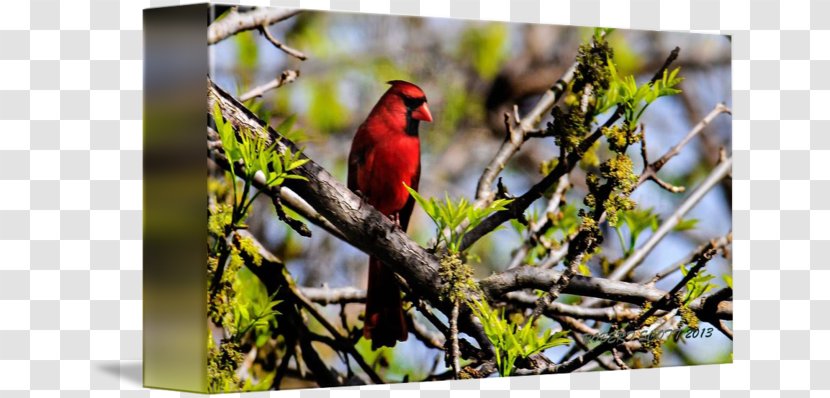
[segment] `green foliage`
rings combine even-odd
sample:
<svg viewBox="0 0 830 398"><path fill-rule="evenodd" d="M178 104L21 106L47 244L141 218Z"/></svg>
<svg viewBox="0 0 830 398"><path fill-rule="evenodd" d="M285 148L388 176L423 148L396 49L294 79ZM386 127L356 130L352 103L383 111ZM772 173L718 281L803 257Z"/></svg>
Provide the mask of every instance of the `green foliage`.
<svg viewBox="0 0 830 398"><path fill-rule="evenodd" d="M600 146L600 142L601 141L597 140L584 152L580 161L580 166L585 169L595 168L600 166L600 159L598 154Z"/></svg>
<svg viewBox="0 0 830 398"><path fill-rule="evenodd" d="M410 187L404 184L409 193L419 204L436 225L437 229L437 242L446 242L449 253L458 253L464 235L476 227L488 216L498 211L506 210L506 207L513 199L499 199L492 202L489 206L482 208L476 207L463 196L456 204L447 194L443 201L432 198L426 199ZM465 220L469 223L460 231L455 231ZM445 229L449 230L449 236L443 233Z"/></svg>
<svg viewBox="0 0 830 398"><path fill-rule="evenodd" d="M559 248L561 244L560 242L568 239L578 231L581 222L578 208L570 203L563 203L556 212L549 212L543 215L538 215L538 209L533 209L526 216L528 220L537 225L547 222L540 217L546 218L550 222L550 226L546 228L541 236L538 236L539 240L531 240L527 234L528 229L526 225L513 218L510 222L514 229L524 241L538 242L535 246L529 249L523 263L530 264L534 264L538 261L548 256L549 252L551 248Z"/></svg>
<svg viewBox="0 0 830 398"><path fill-rule="evenodd" d="M636 247L636 243L641 233L647 230L655 231L659 226L659 219L658 214L654 213L653 208L643 209L636 208L631 210L621 212L619 216L620 223L615 228L620 241L620 245L624 252L624 257L631 255ZM623 226L627 227L629 239L627 245L623 237L622 230Z"/></svg>
<svg viewBox="0 0 830 398"><path fill-rule="evenodd" d="M723 280L728 288L732 289L733 287L733 280L732 276L728 274L724 274L722 277Z"/></svg>
<svg viewBox="0 0 830 398"><path fill-rule="evenodd" d="M610 181L615 181L617 188L625 193L629 193L633 189L637 183L638 177L634 172L633 167L633 163L630 157L621 153L619 153L609 159L600 166L601 176Z"/></svg>
<svg viewBox="0 0 830 398"><path fill-rule="evenodd" d="M504 50L507 43L507 28L504 24L494 23L487 23L480 26L474 26L463 32L460 42L460 48L465 57L471 60L472 65L480 77L486 81L492 79L497 74L506 55Z"/></svg>
<svg viewBox="0 0 830 398"><path fill-rule="evenodd" d="M715 287L710 281L715 278L713 275L707 273L705 268L703 268L692 278L686 283L686 291L682 303L686 305L704 294ZM680 269L683 276L685 277L689 271L685 265L681 265Z"/></svg>
<svg viewBox="0 0 830 398"><path fill-rule="evenodd" d="M310 100L308 114L311 115L309 121L314 129L324 132L333 132L338 131L348 126L349 120L349 114L348 110L340 101L340 96L338 90L337 82L333 81L324 81L320 82L315 82L310 85Z"/></svg>
<svg viewBox="0 0 830 398"><path fill-rule="evenodd" d="M679 231L677 232L683 231L692 230L696 228L699 221L699 219L683 219L674 227L674 231Z"/></svg>
<svg viewBox="0 0 830 398"><path fill-rule="evenodd" d="M237 292L233 288L237 272L241 269L244 264L241 253L234 247L227 249L227 262L220 278L215 286L209 286L214 293L208 293L208 300L207 313L210 320L218 325L225 325L231 334L235 333L235 329L233 319L233 305ZM212 282L216 272L218 272L218 262L221 257L218 254L209 256L208 261L208 280Z"/></svg>
<svg viewBox="0 0 830 398"><path fill-rule="evenodd" d="M613 51L604 38L611 31L596 29L591 40L579 46L577 57L577 65L570 90L573 95L565 99L567 111L555 106L551 111L554 121L547 124L546 135L554 136L556 144L567 153L577 152L581 159L585 154L580 152L583 139L590 133L590 122L596 112L590 106L586 109L581 108L580 99L586 96L591 102L591 98L602 94L609 88L610 74L610 64L613 57ZM596 147L592 147L589 156L585 159L588 165L597 164L599 159L595 156Z"/></svg>
<svg viewBox="0 0 830 398"><path fill-rule="evenodd" d="M232 339L240 341L248 332L252 332L253 342L258 348L265 344L271 336L271 330L275 330L278 325L277 316L282 314L275 309L282 301L275 299L278 291L269 297L264 286L248 268L241 268L234 281L234 289L237 293L232 305L236 332Z"/></svg>
<svg viewBox="0 0 830 398"><path fill-rule="evenodd" d="M682 305L677 308L682 320L682 323L688 326L688 328L695 329L699 328L700 321L692 309L691 309L686 305Z"/></svg>
<svg viewBox="0 0 830 398"><path fill-rule="evenodd" d="M301 151L293 152L287 148L283 151L275 150L277 143L268 145L265 139L255 134L240 134L240 138L238 139L231 123L224 121L217 103L213 112L216 129L222 143L225 154L231 164L235 164L241 161L245 166L245 171L243 175L237 176L233 166L231 169L233 192L233 211L232 224L237 226L247 214L248 209L255 199L262 192L257 192L252 198L247 197L253 180L258 172L265 174L266 184L271 187L280 186L287 180L291 179L306 181L306 177L290 173L310 161L302 158ZM237 194L235 181L237 177L241 177L244 183L241 197Z"/></svg>
<svg viewBox="0 0 830 398"><path fill-rule="evenodd" d="M253 30L250 32L246 32L234 35L234 39L236 43L237 53L237 58L242 66L250 70L254 70L257 66L258 56L258 48Z"/></svg>
<svg viewBox="0 0 830 398"><path fill-rule="evenodd" d="M292 18L294 24L289 28L285 34L285 42L290 43L296 48L300 48L315 59L319 59L339 52L342 50L327 38L329 21L325 14L319 13L304 13Z"/></svg>
<svg viewBox="0 0 830 398"><path fill-rule="evenodd" d="M627 38L623 35L613 35L607 38L610 45L614 50L614 58L615 66L621 74L628 74L643 69L644 59L636 50L632 48Z"/></svg>
<svg viewBox="0 0 830 398"><path fill-rule="evenodd" d="M600 41L607 37L617 29L613 28L609 28L597 27L593 29L593 40L598 41Z"/></svg>
<svg viewBox="0 0 830 398"><path fill-rule="evenodd" d="M527 358L532 355L553 347L570 344L571 340L567 337L568 331L561 331L553 333L551 329L546 329L544 333L540 336L537 328L532 325L519 326L517 321L504 319L504 309L494 311L485 300L470 300L470 307L473 313L481 322L486 335L495 348L496 364L500 374L504 376L511 376L516 360Z"/></svg>
<svg viewBox="0 0 830 398"><path fill-rule="evenodd" d="M646 108L658 98L665 96L678 94L682 91L675 87L684 79L677 76L681 68L676 68L671 71L665 70L661 79L656 80L653 84L645 84L638 86L633 75L620 76L613 61L609 60L607 64L607 69L609 73L609 87L599 99L597 105L597 112L601 114L618 105L623 107L623 116L629 126L635 127L639 124L639 120Z"/></svg>

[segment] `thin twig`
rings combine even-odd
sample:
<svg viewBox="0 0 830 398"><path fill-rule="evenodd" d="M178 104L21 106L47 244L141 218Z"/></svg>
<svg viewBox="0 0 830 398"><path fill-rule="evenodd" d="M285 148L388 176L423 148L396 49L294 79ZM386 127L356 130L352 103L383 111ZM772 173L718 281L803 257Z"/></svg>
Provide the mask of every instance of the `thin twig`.
<svg viewBox="0 0 830 398"><path fill-rule="evenodd" d="M496 178L504 168L510 159L520 148L527 138L527 134L533 132L541 121L543 116L549 112L561 97L572 80L578 63L571 65L554 85L548 90L543 95L531 111L522 118L515 118L515 125L511 123L509 114L505 114L506 136L504 141L494 157L486 167L478 182L476 193L476 206L484 208L492 199L493 193L491 187Z"/></svg>
<svg viewBox="0 0 830 398"><path fill-rule="evenodd" d="M712 324L715 327L731 340L733 340L733 333L731 329L727 326L724 320L720 320Z"/></svg>
<svg viewBox="0 0 830 398"><path fill-rule="evenodd" d="M408 324L408 328L418 340L424 343L427 347L443 351L446 350L444 336L440 334L430 331L428 327L416 319L416 311L412 310L407 313L406 319Z"/></svg>
<svg viewBox="0 0 830 398"><path fill-rule="evenodd" d="M653 163L649 163L646 149L645 132L643 132L643 139L641 148L641 152L644 162L644 170L639 179L638 184L639 185L648 180L652 180L660 186L673 193L685 191L683 187L674 187L660 179L657 174L668 161L679 153L689 142L693 138L699 134L720 114L731 114L731 110L722 103L718 103L712 111L708 114L687 133L679 142Z"/></svg>
<svg viewBox="0 0 830 398"><path fill-rule="evenodd" d="M460 365L459 360L460 356L460 352L458 336L458 321L460 304L457 299L453 304L453 305L449 320L450 327L448 339L450 345L449 354L449 358L450 366L456 379L458 378L460 371Z"/></svg>
<svg viewBox="0 0 830 398"><path fill-rule="evenodd" d="M640 314L640 318L633 322L629 323L625 330L627 336L631 336L631 332L640 328L646 321L656 313L659 307L676 306L676 300L675 296L686 284L690 280L695 277L711 258L715 253L714 247L699 256L696 263L682 279L656 303L652 307ZM521 369L516 371L516 375L544 374L549 373L566 373L571 372L579 368L592 361L600 355L620 344L610 342L610 340L605 340L594 348L579 356L571 360L555 365L543 368L531 369Z"/></svg>
<svg viewBox="0 0 830 398"><path fill-rule="evenodd" d="M295 295L297 299L306 309L331 335L338 343L340 349L350 354L361 368L369 377L373 383L379 384L383 384L384 382L371 366L368 365L349 339L341 334L317 309L314 304L304 297L299 289L294 286L290 286L291 291Z"/></svg>
<svg viewBox="0 0 830 398"><path fill-rule="evenodd" d="M705 249L708 244L708 242L699 246L695 251L688 255L682 260L671 265L658 272L653 278L648 279L648 282L653 284L667 277L676 271L680 270L681 266L686 265L692 262L696 255L698 253ZM732 242L732 233L731 231L725 235L715 240L715 245L718 250L725 251L727 246L729 246ZM646 280L642 280L639 282L646 282Z"/></svg>
<svg viewBox="0 0 830 398"><path fill-rule="evenodd" d="M731 169L732 163L732 158L730 157L716 167L694 192L678 207L672 215L667 218L649 238L644 244L633 253L618 267L612 272L608 279L615 280L621 280L643 261L650 252L656 247L659 242L675 228L686 214L715 186L728 174Z"/></svg>
<svg viewBox="0 0 830 398"><path fill-rule="evenodd" d="M570 186L569 175L565 174L559 179L556 189L548 202L546 209L542 217L544 221L539 220L529 225L529 235L527 240L523 241L521 246L517 249L507 269L513 268L522 264L527 254L532 247L534 242L542 242L542 236L553 224L552 218L559 214L559 208L564 198L566 192ZM560 251L564 255L561 249L567 247L565 241L559 250L549 250L548 259L555 258ZM558 263L559 259L554 262Z"/></svg>
<svg viewBox="0 0 830 398"><path fill-rule="evenodd" d="M293 82L300 76L300 71L298 70L289 69L284 71L274 79L262 85L255 87L239 96L239 100L243 102L247 101L253 98L259 97L268 91L272 90Z"/></svg>
<svg viewBox="0 0 830 398"><path fill-rule="evenodd" d="M615 363L619 368L625 370L629 369L629 368L622 359L620 353L616 348L612 348L612 356Z"/></svg>
<svg viewBox="0 0 830 398"><path fill-rule="evenodd" d="M357 303L366 303L366 291L351 287L335 288L321 287L323 288L303 287L300 290L302 294L312 302L322 305L338 304Z"/></svg>
<svg viewBox="0 0 830 398"><path fill-rule="evenodd" d="M302 61L306 60L307 56L302 52L283 43L277 39L271 34L266 25L263 25L258 28L261 33L265 36L268 41L272 43L275 47L289 55L294 57Z"/></svg>

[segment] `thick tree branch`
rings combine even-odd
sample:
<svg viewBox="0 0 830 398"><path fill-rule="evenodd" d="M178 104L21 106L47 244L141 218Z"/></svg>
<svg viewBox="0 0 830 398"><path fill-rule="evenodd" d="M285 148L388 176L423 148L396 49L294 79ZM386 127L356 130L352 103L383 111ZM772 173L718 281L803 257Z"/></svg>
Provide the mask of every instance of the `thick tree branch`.
<svg viewBox="0 0 830 398"><path fill-rule="evenodd" d="M567 286L563 288L562 293L610 300L642 305L647 302L658 304L667 293L652 286L579 275L574 275ZM548 269L541 269L534 267L519 267L482 279L479 284L489 297L496 299L505 296L508 300L517 296L507 294L518 290L531 289L548 290L559 278L562 272ZM711 310L718 319L732 319L732 303L728 301L723 301ZM705 299L698 299L689 304L690 308L695 311L703 310ZM667 309L665 306L657 309Z"/></svg>
<svg viewBox="0 0 830 398"><path fill-rule="evenodd" d="M235 7L229 11L227 15L219 20L212 23L208 28L207 40L209 45L215 44L231 36L244 31L249 30L257 29L262 26L267 26L277 23L294 16L301 12L300 10L273 8L257 8L250 11L240 13Z"/></svg>

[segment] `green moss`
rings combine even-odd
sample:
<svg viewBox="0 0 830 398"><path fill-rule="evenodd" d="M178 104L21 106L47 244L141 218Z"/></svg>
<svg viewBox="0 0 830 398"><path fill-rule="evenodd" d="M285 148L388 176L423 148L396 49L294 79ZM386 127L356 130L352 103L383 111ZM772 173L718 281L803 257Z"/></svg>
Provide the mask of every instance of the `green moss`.
<svg viewBox="0 0 830 398"><path fill-rule="evenodd" d="M577 56L578 65L574 77L574 92L578 92L582 91L585 85L589 83L593 84L598 89L605 89L609 88L610 74L607 67L609 59L613 59L613 50L603 38L587 43L582 44L579 48Z"/></svg>
<svg viewBox="0 0 830 398"><path fill-rule="evenodd" d="M696 315L693 310L692 310L687 306L683 305L678 308L681 318L688 327L692 329L699 329L699 319Z"/></svg>
<svg viewBox="0 0 830 398"><path fill-rule="evenodd" d="M462 261L460 255L456 253L452 253L442 257L440 261L439 275L443 283L443 296L447 298L452 302L466 300L470 292L476 290L477 286L473 278L473 270L471 266Z"/></svg>
<svg viewBox="0 0 830 398"><path fill-rule="evenodd" d="M208 231L213 235L217 237L221 237L225 236L226 228L231 225L232 219L233 205L223 203L217 205L215 209L210 211L210 215L208 219Z"/></svg>
<svg viewBox="0 0 830 398"><path fill-rule="evenodd" d="M629 146L639 142L642 138L642 134L637 132L636 128L631 128L627 122L624 122L620 125L614 125L610 127L603 127L601 131L606 138L610 149L615 152L624 153Z"/></svg>
<svg viewBox="0 0 830 398"><path fill-rule="evenodd" d="M559 162L559 158L553 158L553 159L541 163L539 169L539 170L542 175L546 175L551 173L557 166Z"/></svg>
<svg viewBox="0 0 830 398"><path fill-rule="evenodd" d="M262 263L262 257L257 247L254 242L251 238L243 238L239 240L239 245L243 252L249 256L251 260L256 266L260 266Z"/></svg>
<svg viewBox="0 0 830 398"><path fill-rule="evenodd" d="M223 271L222 277L219 281L217 287L210 286L207 295L207 313L210 320L218 325L225 327L231 335L236 334L236 328L234 325L232 307L236 293L232 286L237 273L244 264L244 262L238 250L235 247L230 249L227 265ZM214 266L211 273L211 259L209 263L208 281L213 281L214 275L216 271L216 267ZM210 292L215 288L215 293Z"/></svg>
<svg viewBox="0 0 830 398"><path fill-rule="evenodd" d="M635 208L636 204L633 200L626 196L616 193L612 193L604 203L606 218L610 226L615 227L619 222L619 217L621 213Z"/></svg>
<svg viewBox="0 0 830 398"><path fill-rule="evenodd" d="M578 105L569 108L568 112L563 111L560 107L554 107L551 113L554 119L553 122L548 122L547 127L547 134L555 137L555 141L558 146L563 148L567 154L578 150L583 138L589 133L589 129L585 122L585 116Z"/></svg>
<svg viewBox="0 0 830 398"><path fill-rule="evenodd" d="M629 193L637 183L638 177L634 172L632 159L624 154L618 154L602 164L600 168L601 173L604 178L615 183L615 187L625 193Z"/></svg>
<svg viewBox="0 0 830 398"><path fill-rule="evenodd" d="M237 391L242 388L243 384L236 372L236 370L244 358L239 346L235 343L231 342L222 342L218 347L214 344L212 336L208 336L208 354L207 358L208 388L210 392L226 392Z"/></svg>
<svg viewBox="0 0 830 398"><path fill-rule="evenodd" d="M580 166L585 169L598 167L600 164L600 159L598 154L600 143L599 139L593 143L589 149L585 151L581 160L580 161Z"/></svg>

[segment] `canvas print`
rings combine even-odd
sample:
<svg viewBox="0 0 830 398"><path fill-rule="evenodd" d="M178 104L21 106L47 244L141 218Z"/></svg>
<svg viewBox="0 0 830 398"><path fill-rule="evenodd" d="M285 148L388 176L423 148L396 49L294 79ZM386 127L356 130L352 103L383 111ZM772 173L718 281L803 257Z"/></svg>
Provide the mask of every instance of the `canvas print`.
<svg viewBox="0 0 830 398"><path fill-rule="evenodd" d="M207 100L207 220L206 369L210 392L269 390L498 377L725 363L732 361L731 182L731 45L729 36L376 15L217 5L210 7L206 32L210 57Z"/></svg>

